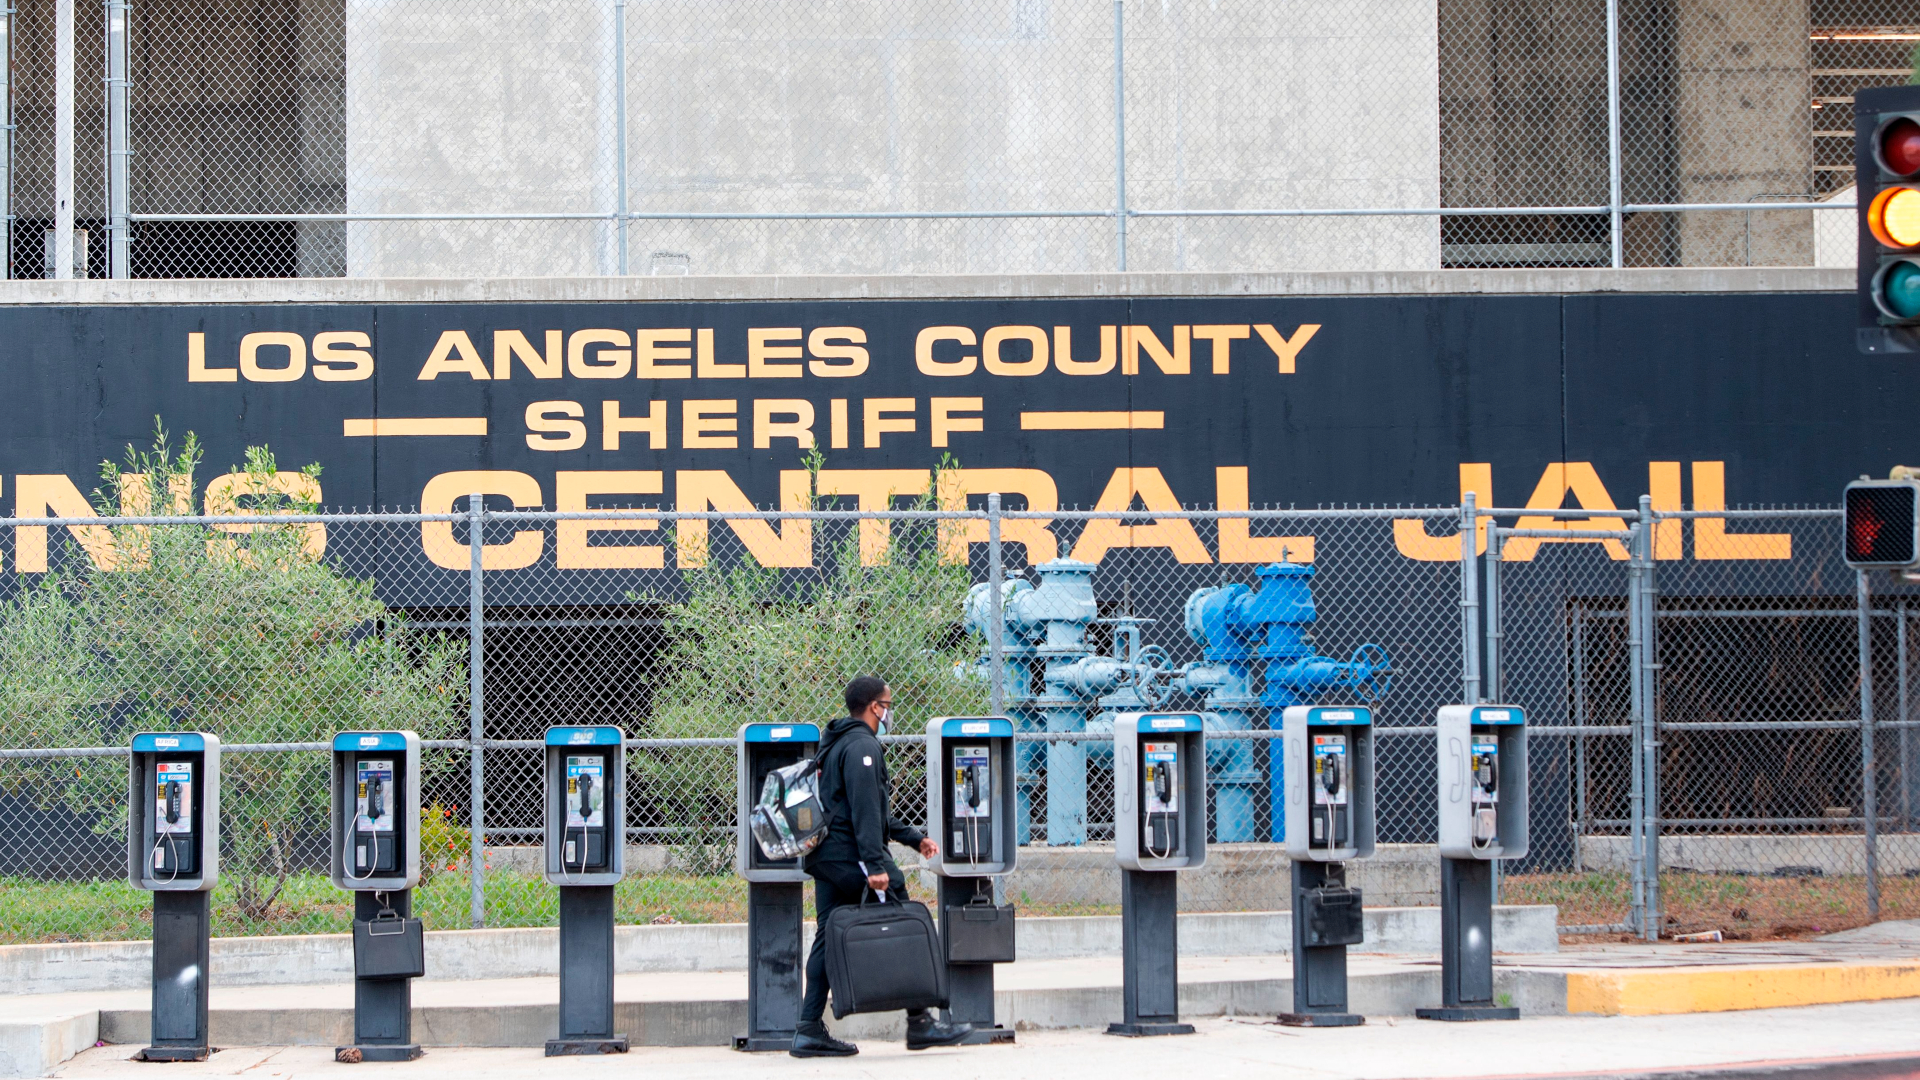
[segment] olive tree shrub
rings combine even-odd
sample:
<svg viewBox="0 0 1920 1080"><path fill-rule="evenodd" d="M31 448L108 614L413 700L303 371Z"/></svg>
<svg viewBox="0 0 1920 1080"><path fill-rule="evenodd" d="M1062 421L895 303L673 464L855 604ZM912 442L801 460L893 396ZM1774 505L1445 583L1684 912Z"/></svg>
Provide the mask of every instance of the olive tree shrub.
<svg viewBox="0 0 1920 1080"><path fill-rule="evenodd" d="M41 581L16 578L17 593L0 607L0 728L7 746L114 746L141 730L205 730L229 743L323 743L339 730L412 728L428 739L452 736L466 687L461 646L408 633L404 618L375 597L372 580L354 578L326 559L324 525L115 524L113 518L150 513L189 514L201 447L191 432L176 454L158 424L151 450L129 450L125 465L102 464L103 486L93 493L102 524L88 528ZM269 919L291 872L304 869L295 842L322 836L329 813L327 752L226 753L222 760L223 877L231 877L237 907L248 920ZM124 757L3 763L6 789L93 819L100 832L118 832L126 818ZM208 514L315 513L319 466L283 473L267 447L249 447L245 463L208 489Z"/></svg>

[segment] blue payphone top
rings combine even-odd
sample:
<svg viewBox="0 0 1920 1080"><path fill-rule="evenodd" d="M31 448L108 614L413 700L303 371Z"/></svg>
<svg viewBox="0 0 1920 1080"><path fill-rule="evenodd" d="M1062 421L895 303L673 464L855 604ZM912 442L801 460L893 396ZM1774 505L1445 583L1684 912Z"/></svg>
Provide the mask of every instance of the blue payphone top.
<svg viewBox="0 0 1920 1080"><path fill-rule="evenodd" d="M1308 724L1316 726L1327 725L1371 725L1371 714L1368 708L1356 706L1341 706L1339 707L1311 707L1308 711Z"/></svg>
<svg viewBox="0 0 1920 1080"><path fill-rule="evenodd" d="M545 733L545 745L549 747L582 746L618 746L623 744L624 736L620 728L609 726L550 726Z"/></svg>
<svg viewBox="0 0 1920 1080"><path fill-rule="evenodd" d="M1519 725L1524 724L1524 712L1520 708L1511 706L1475 706L1472 711L1471 724L1510 724Z"/></svg>
<svg viewBox="0 0 1920 1080"><path fill-rule="evenodd" d="M1138 729L1141 734L1165 732L1198 732L1203 730L1203 719L1197 714L1177 714L1159 715L1147 714L1140 718Z"/></svg>
<svg viewBox="0 0 1920 1080"><path fill-rule="evenodd" d="M943 738L951 738L971 736L1010 737L1014 734L1012 722L1008 718L996 717L959 717L946 719L942 722L940 733Z"/></svg>
<svg viewBox="0 0 1920 1080"><path fill-rule="evenodd" d="M138 733L133 737L131 751L137 753L149 753L175 751L203 752L205 748L205 740L202 734L197 732L182 732L178 733Z"/></svg>
<svg viewBox="0 0 1920 1080"><path fill-rule="evenodd" d="M812 723L775 724L767 723L751 723L742 727L741 741L751 743L818 742L820 738L820 727Z"/></svg>
<svg viewBox="0 0 1920 1080"><path fill-rule="evenodd" d="M381 732L342 732L335 735L332 748L336 752L381 751L406 751L405 735L397 731Z"/></svg>

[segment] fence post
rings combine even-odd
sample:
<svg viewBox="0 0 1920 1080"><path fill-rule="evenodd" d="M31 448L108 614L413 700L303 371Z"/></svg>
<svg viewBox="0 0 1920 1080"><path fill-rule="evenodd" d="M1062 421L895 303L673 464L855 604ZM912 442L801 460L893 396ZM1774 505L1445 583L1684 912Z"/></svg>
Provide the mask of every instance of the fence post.
<svg viewBox="0 0 1920 1080"><path fill-rule="evenodd" d="M1901 831L1912 831L1912 801L1910 727L1911 715L1909 695L1908 628L1909 611L1907 603L1903 600L1897 609L1898 627L1897 646L1898 710L1897 745L1898 763L1896 769L1900 799Z"/></svg>
<svg viewBox="0 0 1920 1080"><path fill-rule="evenodd" d="M54 195L55 265L52 277L64 280L73 278L74 205L75 51L74 0L55 0L55 140Z"/></svg>
<svg viewBox="0 0 1920 1080"><path fill-rule="evenodd" d="M1633 527L1626 599L1630 690L1629 704L1630 736L1630 772L1629 815L1631 896L1629 923L1644 937L1657 936L1657 927L1648 914L1649 879L1655 874L1648 859L1647 815L1649 770L1647 766L1645 693L1644 684L1648 674L1646 660L1650 642L1642 618L1642 598L1652 532L1645 507Z"/></svg>
<svg viewBox="0 0 1920 1080"><path fill-rule="evenodd" d="M1658 658L1658 643L1654 543L1655 522L1649 494L1639 498L1639 609L1642 675L1639 683L1644 782L1644 842L1646 902L1643 938L1656 942L1663 919L1660 899L1659 810L1660 744L1658 724L1658 682L1661 665Z"/></svg>
<svg viewBox="0 0 1920 1080"><path fill-rule="evenodd" d="M1624 267L1623 236L1623 176L1621 122L1621 81L1619 51L1620 41L1618 0L1606 0L1606 17L1608 130L1610 266L1617 269Z"/></svg>
<svg viewBox="0 0 1920 1080"><path fill-rule="evenodd" d="M629 253L628 249L629 227L627 120L627 59L626 34L627 0L614 0L615 23L614 28L614 43L616 74L615 98L616 146L617 259L618 274L625 277L629 272Z"/></svg>
<svg viewBox="0 0 1920 1080"><path fill-rule="evenodd" d="M990 591L988 617L988 651L990 682L990 713L997 716L1004 713L1006 672L1004 655L1003 586L1001 495L996 492L987 495L989 581Z"/></svg>
<svg viewBox="0 0 1920 1080"><path fill-rule="evenodd" d="M1867 570L1858 570L1856 574L1857 627L1860 698L1861 777L1864 831L1867 915L1870 922L1878 921L1880 906L1877 851L1877 781L1875 765L1875 735L1871 638L1871 596Z"/></svg>
<svg viewBox="0 0 1920 1080"><path fill-rule="evenodd" d="M1127 244L1127 197L1125 167L1125 118L1124 99L1125 95L1124 40L1124 0L1113 0L1114 78L1114 115L1116 144L1115 161L1117 244L1118 270L1124 272L1127 268L1126 254Z"/></svg>
<svg viewBox="0 0 1920 1080"><path fill-rule="evenodd" d="M1499 703L1505 701L1503 663L1503 627L1501 607L1501 549L1500 528L1491 522L1487 532L1487 545L1484 557L1485 569L1485 585L1483 622L1485 627L1485 652L1483 676L1484 693L1488 701Z"/></svg>
<svg viewBox="0 0 1920 1080"><path fill-rule="evenodd" d="M484 790L484 702L483 555L484 495L475 493L470 496L468 512L470 560L468 606L469 652L470 852L470 923L475 929L485 927L484 876L485 823Z"/></svg>
<svg viewBox="0 0 1920 1080"><path fill-rule="evenodd" d="M107 60L106 92L107 102L107 205L110 279L130 278L130 197L129 44L128 37L129 5L127 0L106 0Z"/></svg>
<svg viewBox="0 0 1920 1080"><path fill-rule="evenodd" d="M1476 544L1477 530L1476 493L1469 491L1463 494L1460 529L1462 545L1460 570L1461 584L1463 690L1464 704L1478 704L1481 700L1480 635L1478 575Z"/></svg>

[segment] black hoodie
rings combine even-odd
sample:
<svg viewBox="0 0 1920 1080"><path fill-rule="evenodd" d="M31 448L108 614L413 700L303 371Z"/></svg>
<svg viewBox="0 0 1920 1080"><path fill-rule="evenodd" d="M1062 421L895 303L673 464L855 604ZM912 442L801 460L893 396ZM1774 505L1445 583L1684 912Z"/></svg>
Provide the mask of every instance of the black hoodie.
<svg viewBox="0 0 1920 1080"><path fill-rule="evenodd" d="M864 721L850 716L833 721L825 730L819 752L822 802L830 823L826 838L806 859L806 869L815 876L844 880L863 862L870 873L890 872L896 868L886 846L889 839L909 847L917 847L924 837L921 832L889 813L889 781L881 743Z"/></svg>

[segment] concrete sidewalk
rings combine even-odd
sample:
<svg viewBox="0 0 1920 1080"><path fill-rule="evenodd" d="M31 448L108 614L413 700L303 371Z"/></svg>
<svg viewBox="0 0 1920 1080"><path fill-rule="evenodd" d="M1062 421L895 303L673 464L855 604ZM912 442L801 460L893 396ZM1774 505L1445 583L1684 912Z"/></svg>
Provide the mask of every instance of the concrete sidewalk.
<svg viewBox="0 0 1920 1080"><path fill-rule="evenodd" d="M841 1061L798 1061L783 1055L746 1055L720 1048L645 1048L605 1058L544 1058L538 1049L436 1049L415 1063L337 1066L328 1047L236 1048L220 1052L206 1063L165 1065L166 1080L245 1076L252 1080L387 1075L415 1080L666 1075L681 1080L737 1080L912 1076L919 1080L1059 1080L1076 1076L1151 1077L1266 1077L1320 1080L1511 1076L1620 1076L1747 1063L1735 1076L1846 1076L1854 1080L1911 1074L1920 1067L1920 1002L1905 1001L1671 1017L1557 1017L1498 1024L1446 1024L1382 1017L1355 1029L1287 1029L1250 1019L1218 1018L1197 1021L1198 1035L1160 1039L1120 1039L1089 1031L1021 1033L1017 1045L908 1053L897 1041L866 1041L857 1058ZM106 1046L87 1051L53 1074L73 1078L145 1076L160 1067L129 1063L130 1046ZM1903 1066L1858 1059L1905 1057Z"/></svg>

